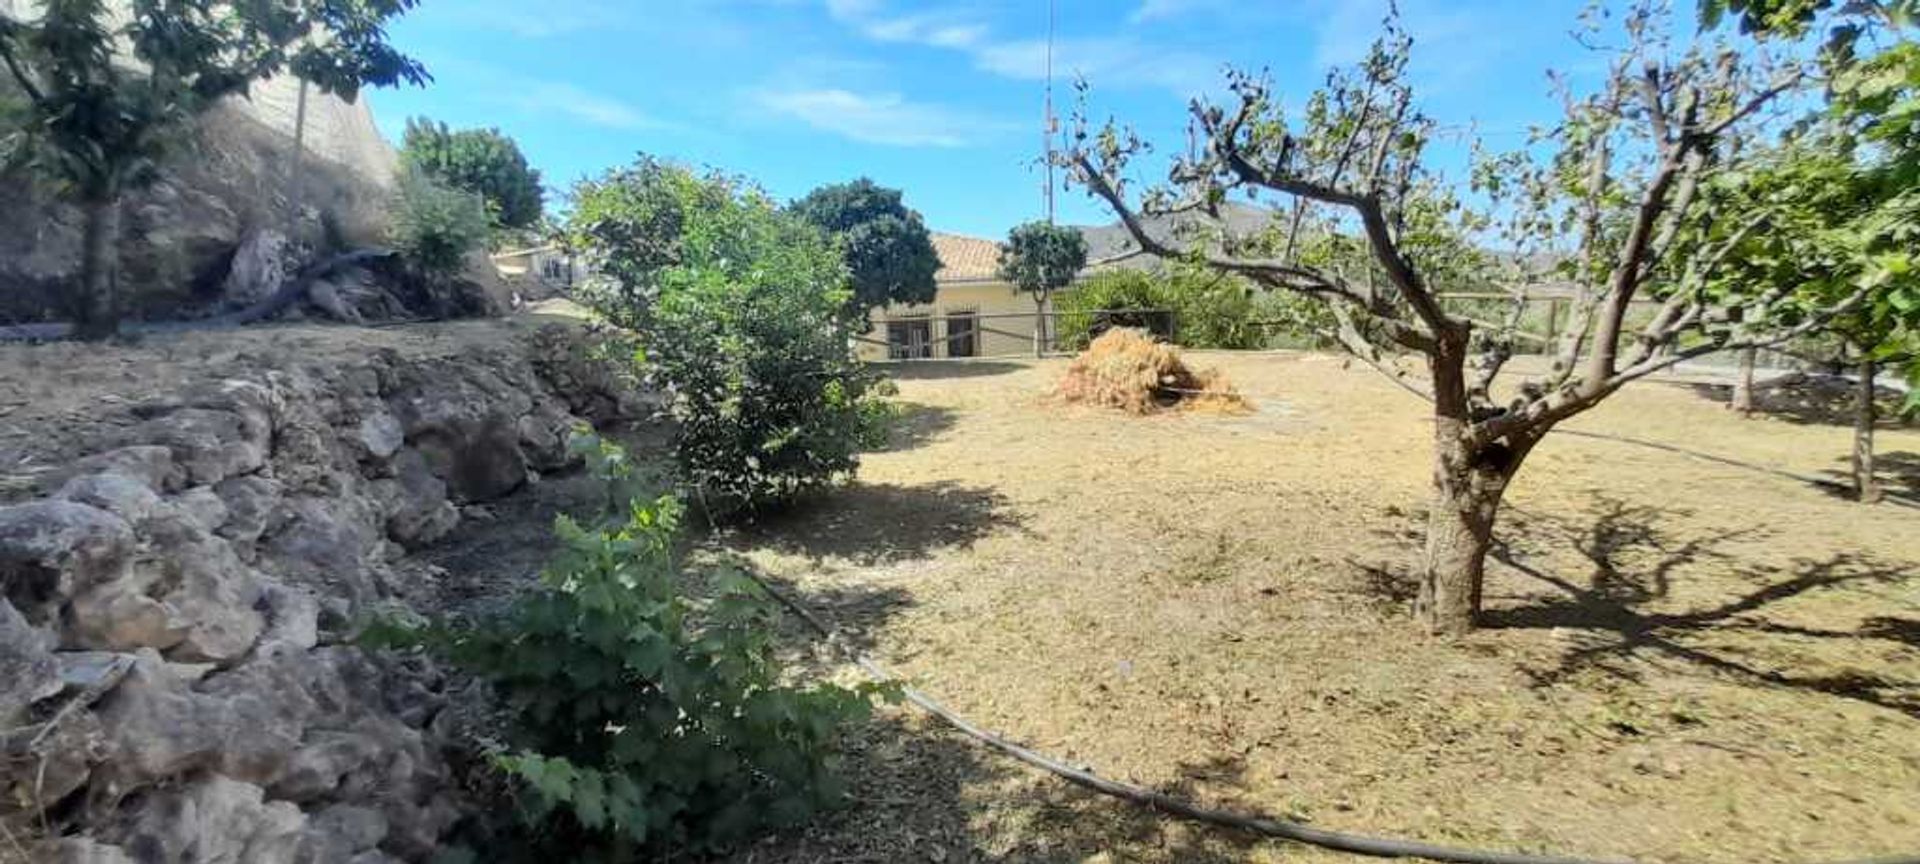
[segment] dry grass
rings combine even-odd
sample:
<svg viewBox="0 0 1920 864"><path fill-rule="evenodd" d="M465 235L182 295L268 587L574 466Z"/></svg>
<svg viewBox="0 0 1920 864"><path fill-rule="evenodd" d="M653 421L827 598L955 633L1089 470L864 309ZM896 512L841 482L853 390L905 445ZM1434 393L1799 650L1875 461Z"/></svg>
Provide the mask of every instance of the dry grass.
<svg viewBox="0 0 1920 864"><path fill-rule="evenodd" d="M1143 418L1051 399L1066 361L910 366L900 385L911 421L892 450L869 457L859 484L732 538L729 544L850 631L889 664L981 724L1122 778L1326 825L1487 847L1667 862L1781 862L1911 853L1920 842L1920 511L1897 506L1860 507L1790 476L1844 472L1848 430L1799 420L1739 419L1689 388L1652 384L1632 387L1543 444L1517 479L1487 590L1494 626L1456 642L1421 638L1406 612L1426 493L1430 426L1417 402L1369 370L1321 355L1199 355L1239 383L1261 411L1235 418L1172 411ZM857 806L803 834L773 838L738 855L745 861L1345 861L1346 857L1163 822L1005 763L901 710L861 736L851 765ZM1920 497L1920 432L1890 426L1879 438L1897 494Z"/></svg>
<svg viewBox="0 0 1920 864"><path fill-rule="evenodd" d="M1173 407L1222 413L1243 413L1251 408L1218 370L1190 370L1177 347L1154 340L1143 330L1115 327L1094 340L1083 353L1071 361L1058 387L1058 394L1066 401L1121 409L1134 414L1147 414Z"/></svg>

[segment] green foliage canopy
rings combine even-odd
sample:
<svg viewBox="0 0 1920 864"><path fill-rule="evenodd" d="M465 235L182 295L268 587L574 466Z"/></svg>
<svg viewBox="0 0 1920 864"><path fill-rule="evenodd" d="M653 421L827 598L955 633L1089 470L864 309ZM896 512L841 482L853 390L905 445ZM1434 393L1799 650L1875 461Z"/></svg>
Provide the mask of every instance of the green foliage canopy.
<svg viewBox="0 0 1920 864"><path fill-rule="evenodd" d="M1100 317L1107 325L1149 327L1152 322L1123 314L1129 311L1161 310L1173 313L1179 344L1192 348L1243 349L1263 347L1266 338L1255 322L1256 306L1250 285L1239 278L1179 262L1162 271L1114 270L1097 273L1061 295L1056 303L1061 314L1059 339L1062 347L1076 351L1087 344ZM1096 317L1095 312L1121 313Z"/></svg>
<svg viewBox="0 0 1920 864"><path fill-rule="evenodd" d="M423 67L386 43L385 22L415 6L418 0L294 0L290 2L233 4L208 0L131 0L131 15L122 20L106 0L47 0L37 21L0 16L0 58L32 107L32 127L42 166L80 200L112 199L123 187L148 181L185 122L222 97L245 94L253 83L290 70L328 92L352 99L363 85L423 84L429 79Z"/></svg>
<svg viewBox="0 0 1920 864"><path fill-rule="evenodd" d="M1043 296L1069 284L1087 263L1087 248L1083 235L1075 229L1042 222L1031 222L1016 227L1010 231L1006 242L1002 245L999 264L999 276L1021 291Z"/></svg>
<svg viewBox="0 0 1920 864"><path fill-rule="evenodd" d="M853 287L852 304L861 311L893 303L920 304L932 302L936 292L935 275L941 265L920 214L905 207L899 190L879 186L866 177L851 182L819 187L789 206L796 216L828 233L842 244Z"/></svg>
<svg viewBox="0 0 1920 864"><path fill-rule="evenodd" d="M681 507L673 498L637 499L604 527L583 526L564 516L555 523L561 552L542 574L539 588L521 597L500 618L475 625L410 626L390 621L372 629L365 641L373 647L423 645L487 679L509 710L510 733L493 761L532 794L522 798L530 851L581 861L632 861L645 850L716 851L761 830L790 826L846 797L836 772L838 734L845 723L866 716L875 688L783 685L773 643L776 610L757 584L736 570L684 576L675 551ZM575 442L600 467L625 464L618 451L584 435Z"/></svg>
<svg viewBox="0 0 1920 864"><path fill-rule="evenodd" d="M463 271L468 253L484 247L491 230L488 207L478 194L454 187L410 165L401 175L391 217L390 237L393 247L413 271L431 283L444 283Z"/></svg>
<svg viewBox="0 0 1920 864"><path fill-rule="evenodd" d="M823 233L773 204L763 192L738 178L717 174L698 175L684 168L644 158L635 165L577 185L565 234L568 244L584 254L597 274L581 295L609 320L635 332L647 372L670 393L676 426L675 455L682 478L712 510L751 508L840 480L856 470L860 449L873 443L886 412L878 398L880 379L852 355L852 337L857 325L841 255Z"/></svg>
<svg viewBox="0 0 1920 864"><path fill-rule="evenodd" d="M543 214L543 193L540 171L532 169L515 141L495 128L450 130L447 125L422 118L408 119L402 151L402 160L458 188L482 195L498 227L521 230L538 224Z"/></svg>

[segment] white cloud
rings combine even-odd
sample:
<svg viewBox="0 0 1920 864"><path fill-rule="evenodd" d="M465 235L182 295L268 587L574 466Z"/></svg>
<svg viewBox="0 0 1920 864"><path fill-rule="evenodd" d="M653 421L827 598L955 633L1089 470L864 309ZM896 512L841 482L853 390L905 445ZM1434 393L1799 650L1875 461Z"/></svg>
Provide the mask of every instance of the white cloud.
<svg viewBox="0 0 1920 864"><path fill-rule="evenodd" d="M1160 47L1128 37L1057 40L1053 47L1053 70L1057 78L1064 81L1083 76L1096 86L1158 86L1184 96L1196 95L1218 81L1215 61L1193 53ZM982 47L973 54L976 65L982 69L1004 77L1027 80L1042 80L1046 75L1047 42L1035 39L996 43Z"/></svg>
<svg viewBox="0 0 1920 864"><path fill-rule="evenodd" d="M1201 9L1217 5L1216 0L1143 0L1129 17L1130 23L1138 24L1155 20L1173 18Z"/></svg>
<svg viewBox="0 0 1920 864"><path fill-rule="evenodd" d="M862 142L892 146L953 148L965 146L982 134L998 131L1000 124L972 113L933 104L913 103L894 93L862 94L842 89L817 89L766 91L756 94L755 101L764 109L800 120L815 128Z"/></svg>
<svg viewBox="0 0 1920 864"><path fill-rule="evenodd" d="M662 129L672 125L648 115L626 102L591 92L570 84L555 82L527 81L520 83L508 101L528 111L558 113L592 125L619 130Z"/></svg>
<svg viewBox="0 0 1920 864"><path fill-rule="evenodd" d="M1040 80L1046 76L1047 41L1040 39L994 40L990 28L957 9L891 15L883 0L825 0L829 16L876 41L917 44L960 51L969 56L977 68L999 76L1024 80ZM1158 46L1136 36L1057 39L1053 45L1054 72L1063 80L1082 75L1095 83L1113 86L1153 86L1172 90L1182 96L1195 95L1217 81L1213 62L1192 52ZM1146 0L1134 16L1157 17L1207 5L1217 0Z"/></svg>
<svg viewBox="0 0 1920 864"><path fill-rule="evenodd" d="M530 39L543 39L583 32L627 27L633 20L629 13L616 6L598 2L572 2L533 8L523 3L474 2L468 0L458 4L449 4L443 13L462 26L500 31Z"/></svg>

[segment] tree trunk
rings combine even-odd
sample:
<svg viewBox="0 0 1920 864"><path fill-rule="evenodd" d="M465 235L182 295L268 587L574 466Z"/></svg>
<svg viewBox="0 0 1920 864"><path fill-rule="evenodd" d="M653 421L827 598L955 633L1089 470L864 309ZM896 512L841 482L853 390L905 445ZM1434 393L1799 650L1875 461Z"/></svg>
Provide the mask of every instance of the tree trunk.
<svg viewBox="0 0 1920 864"><path fill-rule="evenodd" d="M1501 500L1510 480L1539 434L1533 434L1518 445L1495 441L1475 447L1468 445L1472 427L1464 369L1466 333L1444 340L1428 361L1434 390L1435 453L1434 498L1428 519L1427 540L1415 613L1434 634L1459 634L1473 630L1481 607L1484 564Z"/></svg>
<svg viewBox="0 0 1920 864"><path fill-rule="evenodd" d="M1754 379L1757 349L1747 348L1738 353L1739 362L1738 371L1731 398L1729 408L1743 416L1750 415L1754 409Z"/></svg>
<svg viewBox="0 0 1920 864"><path fill-rule="evenodd" d="M1862 503L1878 503L1884 495L1875 476L1873 435L1877 415L1874 381L1878 366L1874 360L1863 357L1857 364L1858 381L1856 395L1854 441L1852 460L1854 490L1858 501Z"/></svg>
<svg viewBox="0 0 1920 864"><path fill-rule="evenodd" d="M83 238L80 292L74 307L75 335L81 339L96 340L111 337L118 332L120 309L117 287L118 244L121 218L117 195L109 195L106 200L85 202L84 207Z"/></svg>
<svg viewBox="0 0 1920 864"><path fill-rule="evenodd" d="M1034 357L1039 358L1043 357L1048 343L1048 330L1046 312L1049 292L1035 293L1036 311L1036 317L1034 329Z"/></svg>
<svg viewBox="0 0 1920 864"><path fill-rule="evenodd" d="M1427 629L1434 634L1455 635L1473 630L1481 609L1485 559L1492 543L1492 532L1512 468L1504 447L1497 444L1478 453L1469 453L1457 442L1440 442L1436 461L1434 497L1428 519L1424 564L1416 609Z"/></svg>

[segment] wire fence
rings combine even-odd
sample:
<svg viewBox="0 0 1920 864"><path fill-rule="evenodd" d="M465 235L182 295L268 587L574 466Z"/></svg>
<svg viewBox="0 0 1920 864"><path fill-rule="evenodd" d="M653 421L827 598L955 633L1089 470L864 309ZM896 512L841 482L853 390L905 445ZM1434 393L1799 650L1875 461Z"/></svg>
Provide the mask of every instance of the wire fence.
<svg viewBox="0 0 1920 864"><path fill-rule="evenodd" d="M1089 311L939 312L896 314L876 318L873 330L856 338L862 355L871 360L917 361L965 358L1028 357L1077 352L1100 334L1117 327L1141 328L1164 340L1185 345L1181 315L1173 309L1110 309ZM1513 350L1517 356L1547 356L1554 352L1567 329L1575 325L1575 298L1561 295L1530 297L1517 301L1510 294L1490 293L1446 293L1439 298L1446 312L1472 321L1483 330L1501 329L1509 319L1516 321ZM1254 320L1243 322L1260 333L1253 350L1289 349L1339 351L1337 343L1298 320ZM1644 326L1658 314L1660 300L1632 301L1624 323L1630 333ZM1796 369L1806 365L1785 353L1760 350L1755 366L1770 370ZM1687 365L1712 370L1733 369L1740 362L1736 354L1711 354ZM1516 301L1524 306L1513 318Z"/></svg>

